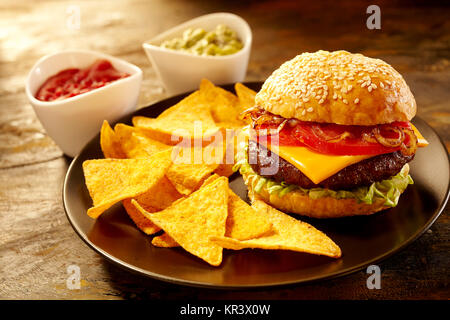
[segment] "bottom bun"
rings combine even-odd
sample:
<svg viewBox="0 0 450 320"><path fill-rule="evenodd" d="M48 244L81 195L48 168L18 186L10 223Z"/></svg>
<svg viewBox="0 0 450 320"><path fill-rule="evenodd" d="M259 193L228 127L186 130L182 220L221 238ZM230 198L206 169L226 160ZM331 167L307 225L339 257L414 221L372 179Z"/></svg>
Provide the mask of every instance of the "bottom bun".
<svg viewBox="0 0 450 320"><path fill-rule="evenodd" d="M305 216L316 218L334 218L361 215L368 215L390 207L384 205L385 199L378 198L371 204L363 203L351 198L342 199L338 199L331 197L325 197L313 199L299 191L293 190L281 197L274 193L270 195L265 186L257 193L253 191L251 184L249 184L249 197L252 202L255 200L261 200L280 210L287 212L299 214ZM244 172L243 177L246 182L246 175Z"/></svg>

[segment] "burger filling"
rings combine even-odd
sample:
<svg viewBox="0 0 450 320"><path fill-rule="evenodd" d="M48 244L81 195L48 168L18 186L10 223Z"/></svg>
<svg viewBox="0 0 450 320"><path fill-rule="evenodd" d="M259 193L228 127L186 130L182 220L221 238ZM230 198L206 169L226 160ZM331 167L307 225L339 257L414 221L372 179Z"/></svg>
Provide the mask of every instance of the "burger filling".
<svg viewBox="0 0 450 320"><path fill-rule="evenodd" d="M237 167L256 193L264 189L270 193L276 193L281 197L293 190L304 193L313 198L332 197L340 199L353 198L370 205L377 198L384 198L386 206L395 206L401 194L412 181L407 163L413 159L417 147L426 142L419 133L422 142L418 140L415 129L410 122L397 122L372 126L343 125L300 121L296 119L286 119L255 107L244 112L244 118L250 119L252 131L245 149L238 154ZM335 171L325 170L324 177L318 177L314 171L299 167L298 163L283 158L284 153L277 154L271 146L276 143L280 150L301 148L309 150L308 154L314 159L324 158L330 161L320 162L325 166L334 167ZM338 168L335 163L343 159L349 162ZM263 170L268 167L277 167L274 172Z"/></svg>
<svg viewBox="0 0 450 320"><path fill-rule="evenodd" d="M366 186L362 186L349 190L335 190L321 187L305 188L295 184L289 184L284 181L278 182L276 180L262 176L256 173L248 161L248 146L237 153L237 162L233 169L236 171L238 170L244 178L247 185L251 185L254 192L259 193L264 189L270 194L275 194L282 197L291 192L300 192L308 196L313 199L318 199L324 197L330 197L338 199L355 199L360 202L371 204L379 197L385 201L385 206L394 207L398 204L399 197L409 184L413 184L413 180L409 174L409 165L403 166L400 172L386 180L378 181Z"/></svg>
<svg viewBox="0 0 450 320"><path fill-rule="evenodd" d="M335 174L317 184L313 182L295 166L255 141L249 139L248 146L248 150L249 158L254 159L256 163L251 163L250 165L253 171L259 175L273 180L280 183L294 184L307 189L320 187L334 190L351 189L361 186L371 185L374 182L387 179L399 173L406 163L410 162L414 157L414 155L404 155L399 151L391 153L378 155L356 163L344 168ZM278 170L272 174L264 173L263 169L270 166L277 166Z"/></svg>

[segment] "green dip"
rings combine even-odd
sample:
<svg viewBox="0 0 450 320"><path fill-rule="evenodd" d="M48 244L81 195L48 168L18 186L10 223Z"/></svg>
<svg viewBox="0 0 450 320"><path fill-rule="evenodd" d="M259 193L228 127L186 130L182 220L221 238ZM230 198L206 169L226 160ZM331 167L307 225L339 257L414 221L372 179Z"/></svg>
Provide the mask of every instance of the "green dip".
<svg viewBox="0 0 450 320"><path fill-rule="evenodd" d="M213 30L208 32L201 28L192 29L191 28L184 31L182 37L164 41L160 46L164 48L186 52L191 54L203 56L221 56L233 54L237 52L243 48L243 44L237 36L236 32L225 25L220 24Z"/></svg>

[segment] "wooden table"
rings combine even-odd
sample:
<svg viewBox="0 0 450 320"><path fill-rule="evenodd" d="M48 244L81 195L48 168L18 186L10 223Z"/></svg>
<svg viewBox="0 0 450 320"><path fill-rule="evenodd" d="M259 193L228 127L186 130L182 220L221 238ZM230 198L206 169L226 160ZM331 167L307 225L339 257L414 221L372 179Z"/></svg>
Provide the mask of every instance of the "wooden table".
<svg viewBox="0 0 450 320"><path fill-rule="evenodd" d="M62 184L70 159L65 157L43 130L25 96L24 85L27 73L35 62L43 55L67 48L80 48L96 50L123 58L143 68L144 78L138 106L145 106L164 97L160 84L141 47L141 43L168 28L191 18L211 12L226 11L235 13L247 20L253 30L254 40L247 76L248 81L263 80L283 62L304 51L345 49L386 60L402 73L416 97L419 115L435 128L450 150L450 10L443 5L418 2L417 6L381 1L381 30L367 30L366 25L366 4L353 1L335 2L308 1L303 4L287 1L239 1L230 6L229 1L105 1L30 1L14 0L0 3L0 288L0 298L17 299L118 299L130 298L175 299L181 298L250 299L449 299L449 211L448 207L429 231L406 249L382 264L382 290L366 289L367 274L363 271L338 279L307 285L251 291L218 291L176 286L130 274L109 263L85 245L74 232L65 217L61 197ZM81 290L67 290L67 265L79 265L81 272ZM68 28L67 20L71 11L80 9L80 30Z"/></svg>

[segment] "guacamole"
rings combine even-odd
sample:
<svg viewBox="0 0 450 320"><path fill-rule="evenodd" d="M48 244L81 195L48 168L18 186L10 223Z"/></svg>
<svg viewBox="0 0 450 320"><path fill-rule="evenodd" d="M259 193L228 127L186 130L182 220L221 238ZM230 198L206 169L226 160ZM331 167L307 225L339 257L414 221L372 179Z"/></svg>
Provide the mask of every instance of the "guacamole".
<svg viewBox="0 0 450 320"><path fill-rule="evenodd" d="M243 48L243 44L236 34L236 32L225 25L220 24L213 30L208 32L201 28L191 29L193 28L188 29L183 32L182 37L172 39L164 41L160 46L164 48L181 51L202 56L221 56L233 54L237 52Z"/></svg>

